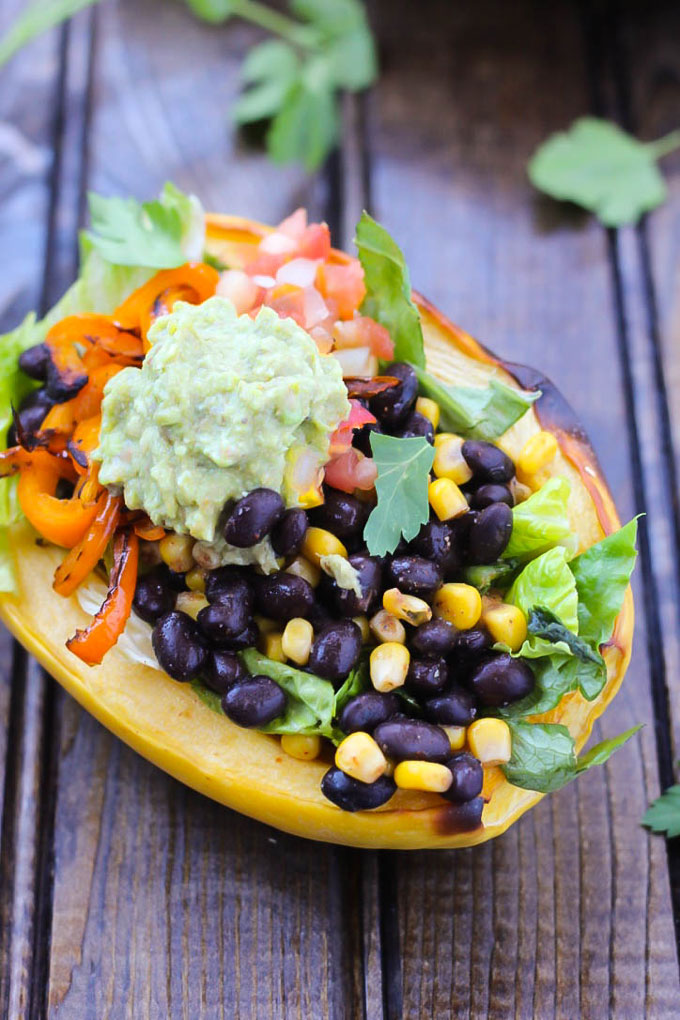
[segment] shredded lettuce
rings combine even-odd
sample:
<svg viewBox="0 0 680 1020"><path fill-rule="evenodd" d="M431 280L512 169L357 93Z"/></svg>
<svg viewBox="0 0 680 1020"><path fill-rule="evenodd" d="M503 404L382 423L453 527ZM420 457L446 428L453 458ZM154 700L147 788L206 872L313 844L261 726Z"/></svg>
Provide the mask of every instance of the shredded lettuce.
<svg viewBox="0 0 680 1020"><path fill-rule="evenodd" d="M618 531L595 544L571 561L570 568L575 578L579 601L579 634L597 646L611 637L616 617L621 609L624 597L637 557L635 545L637 533L637 520L633 519Z"/></svg>
<svg viewBox="0 0 680 1020"><path fill-rule="evenodd" d="M294 668L286 664L269 659L254 649L248 649L240 654L251 675L264 675L273 679L287 694L287 703L283 714L261 729L264 733L279 734L315 734L333 737L332 721L335 707L335 692L330 682L312 674Z"/></svg>
<svg viewBox="0 0 680 1020"><path fill-rule="evenodd" d="M516 422L541 395L540 391L522 391L493 378L484 386L450 386L437 379L425 370L415 367L422 394L438 402L441 414L440 428L445 431L451 431L469 438L493 440L502 435Z"/></svg>
<svg viewBox="0 0 680 1020"><path fill-rule="evenodd" d="M506 558L519 558L528 559L546 551L570 538L571 530L567 512L567 506L570 493L570 485L566 479L559 477L550 478L537 492L513 508L513 526L510 540L503 555Z"/></svg>

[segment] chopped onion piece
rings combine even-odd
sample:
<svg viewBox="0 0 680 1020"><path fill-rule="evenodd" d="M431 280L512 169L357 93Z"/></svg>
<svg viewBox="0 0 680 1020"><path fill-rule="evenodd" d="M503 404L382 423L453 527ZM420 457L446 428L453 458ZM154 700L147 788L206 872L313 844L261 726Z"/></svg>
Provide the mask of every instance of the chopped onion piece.
<svg viewBox="0 0 680 1020"><path fill-rule="evenodd" d="M251 310L257 302L259 294L259 287L256 279L252 279L244 272L240 270L226 270L220 274L220 279L216 291L218 295L228 299L232 302L238 314L243 314Z"/></svg>
<svg viewBox="0 0 680 1020"><path fill-rule="evenodd" d="M289 283L304 288L311 287L314 283L316 276L318 264L318 260L300 258L296 258L282 265L276 275L276 283Z"/></svg>

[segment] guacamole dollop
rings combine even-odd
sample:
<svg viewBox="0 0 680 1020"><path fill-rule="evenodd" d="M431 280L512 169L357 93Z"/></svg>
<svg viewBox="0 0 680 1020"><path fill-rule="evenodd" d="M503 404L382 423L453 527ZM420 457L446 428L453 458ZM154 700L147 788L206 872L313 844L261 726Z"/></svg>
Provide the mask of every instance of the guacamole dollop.
<svg viewBox="0 0 680 1020"><path fill-rule="evenodd" d="M272 310L263 306L255 318L237 315L231 301L217 296L197 306L178 301L169 315L159 318L149 330L150 349L141 368L125 368L107 383L103 400L100 444L93 456L101 462L99 477L104 485L121 488L128 508L145 510L153 522L212 543L224 504L262 485L280 493L288 506L299 505L301 492L295 487L295 464L302 453L314 452L320 468L328 459L329 435L351 410L337 359L320 354L312 338L291 319L282 319Z"/></svg>

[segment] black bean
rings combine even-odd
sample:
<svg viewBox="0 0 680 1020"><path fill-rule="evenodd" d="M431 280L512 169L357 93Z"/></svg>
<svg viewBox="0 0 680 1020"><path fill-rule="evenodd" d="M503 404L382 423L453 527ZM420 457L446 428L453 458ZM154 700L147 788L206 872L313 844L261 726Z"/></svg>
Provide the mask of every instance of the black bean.
<svg viewBox="0 0 680 1020"><path fill-rule="evenodd" d="M316 634L326 626L336 621L336 617L323 602L320 602L317 597L306 615ZM320 587L317 592L318 595Z"/></svg>
<svg viewBox="0 0 680 1020"><path fill-rule="evenodd" d="M271 542L275 553L280 556L290 556L296 554L301 547L308 525L307 515L304 510L297 508L286 511L278 522L274 526L271 533Z"/></svg>
<svg viewBox="0 0 680 1020"><path fill-rule="evenodd" d="M257 642L259 634L258 628L254 621L251 621L243 631L229 639L222 642L220 647L233 651L239 651L254 647Z"/></svg>
<svg viewBox="0 0 680 1020"><path fill-rule="evenodd" d="M371 784L364 783L345 774L334 765L325 774L321 783L321 789L324 796L334 804L343 810L351 812L376 808L387 802L396 791L396 785L392 777L382 776Z"/></svg>
<svg viewBox="0 0 680 1020"><path fill-rule="evenodd" d="M55 402L60 403L75 397L86 384L89 376L84 372L80 373L73 371L60 373L51 358L47 361L46 380L46 389Z"/></svg>
<svg viewBox="0 0 680 1020"><path fill-rule="evenodd" d="M466 440L463 444L461 450L463 456L472 472L476 482L504 483L509 481L514 477L515 467L511 459L500 448L489 442L481 440Z"/></svg>
<svg viewBox="0 0 680 1020"><path fill-rule="evenodd" d="M350 619L326 625L317 635L312 646L308 666L310 672L328 680L337 681L345 679L355 665L359 658L362 646L362 635L359 626Z"/></svg>
<svg viewBox="0 0 680 1020"><path fill-rule="evenodd" d="M55 402L43 387L31 392L21 403L17 413L21 430L26 433L31 434L39 430L45 417ZM8 446L18 445L17 424L13 422L8 431L7 438Z"/></svg>
<svg viewBox="0 0 680 1020"><path fill-rule="evenodd" d="M357 553L349 556L349 562L356 570L362 594L359 598L352 589L343 589L331 578L323 577L323 591L328 593L329 601L340 615L350 617L370 613L376 605L382 589L382 567L380 559L365 554Z"/></svg>
<svg viewBox="0 0 680 1020"><path fill-rule="evenodd" d="M370 443L370 438L373 433L382 433L382 429L378 423L370 423L354 431L352 446L368 457L372 457L373 454Z"/></svg>
<svg viewBox="0 0 680 1020"><path fill-rule="evenodd" d="M452 784L442 796L455 803L469 802L480 795L483 785L483 768L480 762L469 753L463 751L452 756L446 763L452 774L453 778Z"/></svg>
<svg viewBox="0 0 680 1020"><path fill-rule="evenodd" d="M411 658L405 685L406 690L417 697L430 697L443 689L448 681L448 671L446 663L443 658L433 659L419 659Z"/></svg>
<svg viewBox="0 0 680 1020"><path fill-rule="evenodd" d="M197 621L201 629L211 643L219 647L228 644L245 631L251 621L251 613L247 604L237 598L225 599L207 606L198 612Z"/></svg>
<svg viewBox="0 0 680 1020"><path fill-rule="evenodd" d="M167 579L168 586L177 593L188 590L188 587L186 583L186 572L177 572L167 568L164 572Z"/></svg>
<svg viewBox="0 0 680 1020"><path fill-rule="evenodd" d="M247 602L252 610L254 599L253 587L248 579L248 569L243 567L229 565L207 572L205 579L205 596L211 602L219 602L221 598L225 596L229 598L236 596Z"/></svg>
<svg viewBox="0 0 680 1020"><path fill-rule="evenodd" d="M212 690L219 694L223 694L235 683L244 679L248 676L248 671L238 656L234 652L222 650L210 650L203 675L205 682Z"/></svg>
<svg viewBox="0 0 680 1020"><path fill-rule="evenodd" d="M427 719L441 725L466 726L473 722L477 714L477 710L474 696L468 691L457 685L447 691L426 701L424 705L424 712Z"/></svg>
<svg viewBox="0 0 680 1020"><path fill-rule="evenodd" d="M468 675L466 682L470 689L484 706L493 707L503 706L520 699L532 692L535 682L535 678L532 670L523 660L514 658L508 653L488 654L482 661L477 663Z"/></svg>
<svg viewBox="0 0 680 1020"><path fill-rule="evenodd" d="M385 370L385 374L400 379L402 383L391 387L370 399L370 409L384 427L391 428L396 428L408 417L415 403L418 393L418 382L413 368L405 363L395 362Z"/></svg>
<svg viewBox="0 0 680 1020"><path fill-rule="evenodd" d="M380 693L376 691L369 691L357 695L346 703L338 718L339 728L346 733L361 731L371 733L378 725L397 713L401 705L401 701L398 696L392 693Z"/></svg>
<svg viewBox="0 0 680 1020"><path fill-rule="evenodd" d="M514 498L510 489L507 485L488 483L480 486L472 495L470 499L470 506L476 510L482 510L494 503L502 502L507 504L511 509L514 505Z"/></svg>
<svg viewBox="0 0 680 1020"><path fill-rule="evenodd" d="M409 555L400 555L392 558L387 568L386 575L386 584L391 587L396 587L403 593L427 599L442 585L442 573L439 567L432 561L421 557Z"/></svg>
<svg viewBox="0 0 680 1020"><path fill-rule="evenodd" d="M505 502L497 502L480 511L471 525L467 538L467 559L470 564L490 564L496 562L507 547L512 532L513 522L513 516L511 508Z"/></svg>
<svg viewBox="0 0 680 1020"><path fill-rule="evenodd" d="M425 760L443 763L449 758L451 749L449 740L445 732L438 726L419 720L412 720L400 715L391 719L376 727L373 736L385 755L396 760Z"/></svg>
<svg viewBox="0 0 680 1020"><path fill-rule="evenodd" d="M136 614L148 623L155 623L159 618L172 610L175 606L176 594L168 584L166 572L157 568L138 577L133 602L133 608Z"/></svg>
<svg viewBox="0 0 680 1020"><path fill-rule="evenodd" d="M171 611L157 621L152 634L152 642L155 654L161 668L173 678L180 681L189 681L199 675L203 670L208 656L208 652L198 624L187 614L177 611Z"/></svg>
<svg viewBox="0 0 680 1020"><path fill-rule="evenodd" d="M255 728L264 726L282 714L285 709L287 699L283 690L269 677L261 675L254 675L238 681L227 690L222 700L222 708L231 721L242 727Z"/></svg>
<svg viewBox="0 0 680 1020"><path fill-rule="evenodd" d="M265 577L258 577L256 583L256 604L260 613L266 617L286 622L296 617L306 617L314 602L314 590L304 578L284 572L279 572Z"/></svg>
<svg viewBox="0 0 680 1020"><path fill-rule="evenodd" d="M456 631L446 620L435 618L417 627L411 639L411 648L420 655L432 658L448 655L453 649L456 637Z"/></svg>
<svg viewBox="0 0 680 1020"><path fill-rule="evenodd" d="M399 429L394 431L394 435L401 438L422 437L426 438L430 444L434 444L434 428L431 422L423 415L418 412L413 411Z"/></svg>
<svg viewBox="0 0 680 1020"><path fill-rule="evenodd" d="M326 485L324 489L324 503L308 512L311 525L326 529L343 541L360 538L371 509L369 505L351 495Z"/></svg>
<svg viewBox="0 0 680 1020"><path fill-rule="evenodd" d="M445 575L462 564L462 558L457 544L454 540L454 530L452 523L433 520L423 525L417 537L410 542L409 549L415 553L438 564Z"/></svg>
<svg viewBox="0 0 680 1020"><path fill-rule="evenodd" d="M44 382L46 379L48 363L50 359L49 350L45 343L40 343L27 349L21 353L18 360L19 368L27 375L33 379Z"/></svg>
<svg viewBox="0 0 680 1020"><path fill-rule="evenodd" d="M455 638L452 658L457 661L471 663L489 650L493 644L493 640L490 635L485 629L479 627L457 632Z"/></svg>
<svg viewBox="0 0 680 1020"><path fill-rule="evenodd" d="M284 512L284 504L280 495L272 489L257 487L237 502L231 511L224 527L224 536L227 542L234 546L241 548L251 547L261 541L267 536Z"/></svg>

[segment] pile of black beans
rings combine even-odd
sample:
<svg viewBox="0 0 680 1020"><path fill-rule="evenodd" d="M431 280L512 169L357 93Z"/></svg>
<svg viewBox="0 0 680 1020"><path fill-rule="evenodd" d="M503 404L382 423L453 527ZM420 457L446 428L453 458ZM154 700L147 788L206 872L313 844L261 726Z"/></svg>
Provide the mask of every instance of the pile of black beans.
<svg viewBox="0 0 680 1020"><path fill-rule="evenodd" d="M269 536L276 554L290 559L300 551L308 525L325 528L341 540L360 579L361 596L340 587L326 574L315 589L304 578L281 571L265 577L244 567L224 567L206 573L205 594L209 604L194 619L175 609L176 592L184 587L184 578L163 566L139 577L134 604L135 612L153 625L153 646L161 668L180 682L200 678L221 697L225 715L241 726L260 728L284 712L287 695L270 677L249 675L236 653L258 642L257 613L284 626L291 618L304 617L314 625L314 640L306 670L332 682L338 689L362 655L362 633L352 617L374 614L382 605L383 591L394 587L430 602L442 582L463 580L465 567L496 563L509 541L512 523L514 463L493 443L468 439L461 450L474 476L463 488L470 506L468 513L444 523L433 516L411 543L402 542L391 556L370 556L362 540L370 505L352 495L326 487L324 504L311 510L286 510L277 492L257 488L229 509L223 532L228 542L244 549ZM492 650L492 639L482 625L460 631L437 617L417 627L406 626L411 666L403 689L387 694L369 690L346 702L336 722L343 733L370 732L390 761L424 760L448 764L454 780L444 796L453 803L466 804L473 825L481 818L482 765L467 751L454 754L443 726L468 726L480 714L523 697L534 687L533 672L524 662ZM372 430L435 440L431 422L414 410L418 389L414 370L400 362L386 370L401 382L370 400L370 409L379 421L356 432L353 445L369 454L368 438ZM368 785L332 767L323 778L322 791L333 803L348 811L366 810L384 804L397 789L388 775Z"/></svg>

